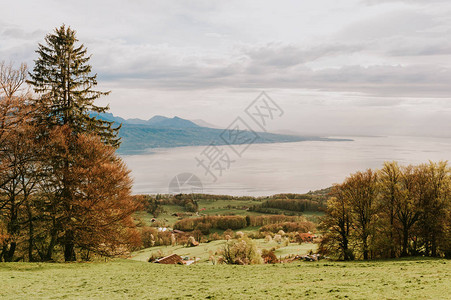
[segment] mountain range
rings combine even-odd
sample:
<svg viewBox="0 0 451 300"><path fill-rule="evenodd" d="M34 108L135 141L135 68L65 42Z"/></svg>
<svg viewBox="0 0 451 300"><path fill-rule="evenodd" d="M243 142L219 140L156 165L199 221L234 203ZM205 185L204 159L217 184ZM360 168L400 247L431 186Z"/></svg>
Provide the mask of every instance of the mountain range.
<svg viewBox="0 0 451 300"><path fill-rule="evenodd" d="M122 127L119 132L122 142L120 147L117 152L122 155L139 154L145 153L154 148L164 148L188 146L196 146L209 145L213 143L216 145L223 145L228 144L220 137L229 136L233 134L232 130L221 129L202 120L188 120L176 116L172 118L157 115L147 120L137 119L125 119L114 115L110 113L104 113L100 114L90 114L97 118L115 123L116 127L122 123ZM258 132L257 133L239 130L240 140L235 143L230 141L230 144L241 144L243 140L249 140L253 143L274 143L308 141L335 141L344 139L333 139L317 137L308 137L304 136Z"/></svg>

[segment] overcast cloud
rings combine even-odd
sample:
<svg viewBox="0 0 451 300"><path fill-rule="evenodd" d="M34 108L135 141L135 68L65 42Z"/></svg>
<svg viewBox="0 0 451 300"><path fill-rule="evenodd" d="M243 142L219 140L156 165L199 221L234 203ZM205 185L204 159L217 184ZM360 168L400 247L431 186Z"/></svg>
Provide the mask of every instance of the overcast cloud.
<svg viewBox="0 0 451 300"><path fill-rule="evenodd" d="M79 40L85 44L92 55L93 70L99 74L100 88L112 90L111 95L101 100L103 104L109 103L113 113L125 117L149 118L157 114L203 120L226 127L262 90L267 91L288 113L273 127L273 131L287 129L307 134L341 135L354 134L377 135L403 134L451 136L451 3L447 1L375 1L369 0L325 1L60 1L42 0L38 1L4 1L0 15L0 60L26 62L32 67L38 42L43 42L45 34L64 23L77 31Z"/></svg>

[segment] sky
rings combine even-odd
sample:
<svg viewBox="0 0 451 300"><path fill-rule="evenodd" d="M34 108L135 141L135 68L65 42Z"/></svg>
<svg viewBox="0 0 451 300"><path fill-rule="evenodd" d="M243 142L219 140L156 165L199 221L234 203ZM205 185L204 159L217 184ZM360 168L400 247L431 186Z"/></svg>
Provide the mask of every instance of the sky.
<svg viewBox="0 0 451 300"><path fill-rule="evenodd" d="M109 104L111 112L122 117L148 119L154 115L177 116L188 119L199 119L226 128L263 90L284 110L284 115L270 124L267 130L275 132L294 132L310 135L406 135L451 137L451 2L446 0L377 1L373 0L261 1L150 1L146 0L72 1L9 1L1 0L0 15L0 61L25 62L32 69L38 43L44 43L44 36L63 23L76 30L78 39L87 47L93 69L98 74L99 90L111 90L111 94L99 100L98 104Z"/></svg>

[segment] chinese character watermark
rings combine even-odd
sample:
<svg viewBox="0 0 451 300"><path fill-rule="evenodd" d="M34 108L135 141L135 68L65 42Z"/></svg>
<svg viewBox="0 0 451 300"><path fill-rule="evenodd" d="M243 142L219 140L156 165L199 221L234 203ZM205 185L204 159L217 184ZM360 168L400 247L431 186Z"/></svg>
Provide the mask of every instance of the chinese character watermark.
<svg viewBox="0 0 451 300"><path fill-rule="evenodd" d="M253 131L251 127L245 123L241 117L237 117L220 135L221 140L227 145L240 157L259 137L257 133Z"/></svg>
<svg viewBox="0 0 451 300"><path fill-rule="evenodd" d="M195 175L191 173L180 173L173 178L170 182L168 188L168 194L178 194L203 193L203 186L201 180Z"/></svg>
<svg viewBox="0 0 451 300"><path fill-rule="evenodd" d="M264 131L266 131L267 122L274 120L275 117L281 117L284 113L280 106L273 100L264 92L262 92L245 110L246 114Z"/></svg>
<svg viewBox="0 0 451 300"><path fill-rule="evenodd" d="M241 158L245 151L253 144L261 138L255 130L245 122L242 116L239 116L218 136L227 147L233 151L234 156ZM213 142L194 158L197 162L197 167L203 167L205 175L209 175L215 183L218 178L222 176L224 171L228 170L234 161L226 148L221 148ZM284 113L280 106L263 91L244 111L249 118L262 130L266 132L266 126L277 117L281 117Z"/></svg>
<svg viewBox="0 0 451 300"><path fill-rule="evenodd" d="M221 177L223 171L229 169L232 162L235 162L230 159L229 154L219 147L212 143L203 150L200 154L201 158L196 156L195 158L197 162L197 167L202 166L205 171L205 175L209 175L212 176L214 181L218 180L215 174L218 173Z"/></svg>

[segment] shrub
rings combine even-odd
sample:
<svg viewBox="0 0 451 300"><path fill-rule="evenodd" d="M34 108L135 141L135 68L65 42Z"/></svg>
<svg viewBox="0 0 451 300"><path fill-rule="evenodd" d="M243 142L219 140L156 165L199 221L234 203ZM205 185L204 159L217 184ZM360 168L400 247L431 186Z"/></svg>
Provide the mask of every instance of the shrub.
<svg viewBox="0 0 451 300"><path fill-rule="evenodd" d="M156 251L158 252L152 252L150 258L149 256L148 262L152 262L155 261L155 260L165 256L163 252L160 250Z"/></svg>
<svg viewBox="0 0 451 300"><path fill-rule="evenodd" d="M230 229L227 229L227 230L223 232L223 235L224 239L228 240L232 238L234 236L234 232Z"/></svg>
<svg viewBox="0 0 451 300"><path fill-rule="evenodd" d="M157 230L151 227L142 227L141 230L141 235L142 247L146 248L153 247L155 244L155 238L157 235Z"/></svg>
<svg viewBox="0 0 451 300"><path fill-rule="evenodd" d="M279 262L274 252L275 251L264 249L262 251L262 255L261 255L264 262L265 263L270 264L274 264Z"/></svg>
<svg viewBox="0 0 451 300"><path fill-rule="evenodd" d="M245 237L237 240L233 240L226 243L220 253L220 262L228 264L248 265L249 264L259 264L264 263L260 253L257 248L255 243L250 239Z"/></svg>
<svg viewBox="0 0 451 300"><path fill-rule="evenodd" d="M188 239L188 244L186 245L190 247L197 246L197 243L194 237L192 236L191 235Z"/></svg>
<svg viewBox="0 0 451 300"><path fill-rule="evenodd" d="M218 240L222 239L220 235L216 232L215 232L211 234L210 233L209 240L211 241Z"/></svg>
<svg viewBox="0 0 451 300"><path fill-rule="evenodd" d="M196 225L195 230L199 230L203 235L208 235L210 233L211 225L212 224L206 223L200 223Z"/></svg>

